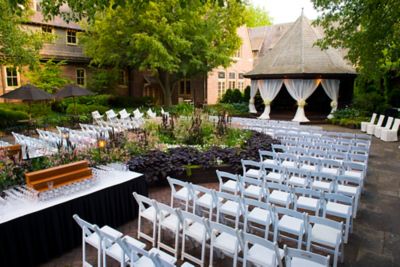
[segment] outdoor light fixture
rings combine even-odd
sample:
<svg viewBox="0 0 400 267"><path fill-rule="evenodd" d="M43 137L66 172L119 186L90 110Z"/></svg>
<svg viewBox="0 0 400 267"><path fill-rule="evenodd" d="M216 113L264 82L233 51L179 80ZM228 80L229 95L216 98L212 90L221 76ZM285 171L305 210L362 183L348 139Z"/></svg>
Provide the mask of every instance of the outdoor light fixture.
<svg viewBox="0 0 400 267"><path fill-rule="evenodd" d="M63 131L62 134L63 139L68 140L69 138L69 132L67 131Z"/></svg>
<svg viewBox="0 0 400 267"><path fill-rule="evenodd" d="M98 148L102 149L106 147L106 140L102 139L99 139L97 144L98 146Z"/></svg>

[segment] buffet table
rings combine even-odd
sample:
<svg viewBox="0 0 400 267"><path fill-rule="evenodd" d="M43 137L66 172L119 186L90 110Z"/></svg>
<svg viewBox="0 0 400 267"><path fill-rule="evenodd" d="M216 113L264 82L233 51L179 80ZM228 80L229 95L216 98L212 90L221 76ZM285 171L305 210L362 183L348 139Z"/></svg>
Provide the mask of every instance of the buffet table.
<svg viewBox="0 0 400 267"><path fill-rule="evenodd" d="M147 185L142 174L128 171L108 170L97 172L97 181L91 188L45 201L35 201L23 203L12 209L10 207L0 210L0 266L34 266L59 256L80 245L82 236L81 229L71 217L77 213L81 218L101 226L106 224L112 227L118 227L136 218L138 211L138 206L132 195L132 191L147 196Z"/></svg>

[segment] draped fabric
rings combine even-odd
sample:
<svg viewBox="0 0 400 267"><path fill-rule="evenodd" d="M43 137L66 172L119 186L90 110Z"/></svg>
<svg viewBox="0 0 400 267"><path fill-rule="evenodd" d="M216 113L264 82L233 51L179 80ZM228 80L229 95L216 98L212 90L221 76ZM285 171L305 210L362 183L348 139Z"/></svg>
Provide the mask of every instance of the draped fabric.
<svg viewBox="0 0 400 267"><path fill-rule="evenodd" d="M254 99L257 93L258 89L258 80L251 80L250 98L249 103L249 112L252 113L257 113L257 111L254 104Z"/></svg>
<svg viewBox="0 0 400 267"><path fill-rule="evenodd" d="M337 110L338 103L339 91L340 80L330 79L325 79L321 81L322 86L324 90L328 96L332 101L331 102L331 109L332 107L330 114L326 117L329 119L333 118L334 117L333 113Z"/></svg>
<svg viewBox="0 0 400 267"><path fill-rule="evenodd" d="M259 85L261 96L263 99L265 106L265 108L263 114L258 118L261 119L270 119L269 115L270 113L270 105L273 100L274 100L281 88L283 83L283 79L270 79L268 80L259 80Z"/></svg>
<svg viewBox="0 0 400 267"><path fill-rule="evenodd" d="M305 115L304 108L306 104L306 99L310 97L313 92L315 91L319 84L320 80L298 79L285 79L284 82L287 89L292 98L296 100L298 107L295 116L291 121L305 122L309 121Z"/></svg>

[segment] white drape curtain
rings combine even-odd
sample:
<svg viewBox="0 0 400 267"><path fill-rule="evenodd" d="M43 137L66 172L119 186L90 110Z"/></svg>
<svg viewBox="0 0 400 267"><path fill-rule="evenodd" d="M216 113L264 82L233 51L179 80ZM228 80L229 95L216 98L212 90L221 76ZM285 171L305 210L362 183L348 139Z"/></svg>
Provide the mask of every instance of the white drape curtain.
<svg viewBox="0 0 400 267"><path fill-rule="evenodd" d="M258 118L261 119L270 119L269 115L270 113L270 105L273 100L274 100L281 88L283 83L283 79L271 79L267 80L259 80L259 85L260 93L265 105L265 108L263 114Z"/></svg>
<svg viewBox="0 0 400 267"><path fill-rule="evenodd" d="M333 113L337 110L339 93L340 80L330 79L325 79L321 81L322 86L324 90L330 99L332 100L330 104L331 106L331 111L327 118L330 119L334 117Z"/></svg>
<svg viewBox="0 0 400 267"><path fill-rule="evenodd" d="M305 115L304 108L306 104L306 100L315 90L318 87L320 80L312 80L306 79L308 80L300 79L285 79L284 82L287 89L289 93L297 102L298 107L295 116L291 121L305 122L309 121Z"/></svg>
<svg viewBox="0 0 400 267"><path fill-rule="evenodd" d="M254 104L254 99L257 93L258 89L258 80L251 80L250 98L249 103L249 112L252 113L257 113L257 111Z"/></svg>

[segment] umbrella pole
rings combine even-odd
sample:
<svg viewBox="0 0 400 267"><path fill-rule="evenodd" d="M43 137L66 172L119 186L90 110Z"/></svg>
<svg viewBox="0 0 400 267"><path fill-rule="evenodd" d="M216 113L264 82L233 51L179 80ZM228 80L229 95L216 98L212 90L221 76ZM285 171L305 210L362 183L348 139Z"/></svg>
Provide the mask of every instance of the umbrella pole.
<svg viewBox="0 0 400 267"><path fill-rule="evenodd" d="M76 101L75 96L73 96L74 106L74 114L76 117Z"/></svg>

